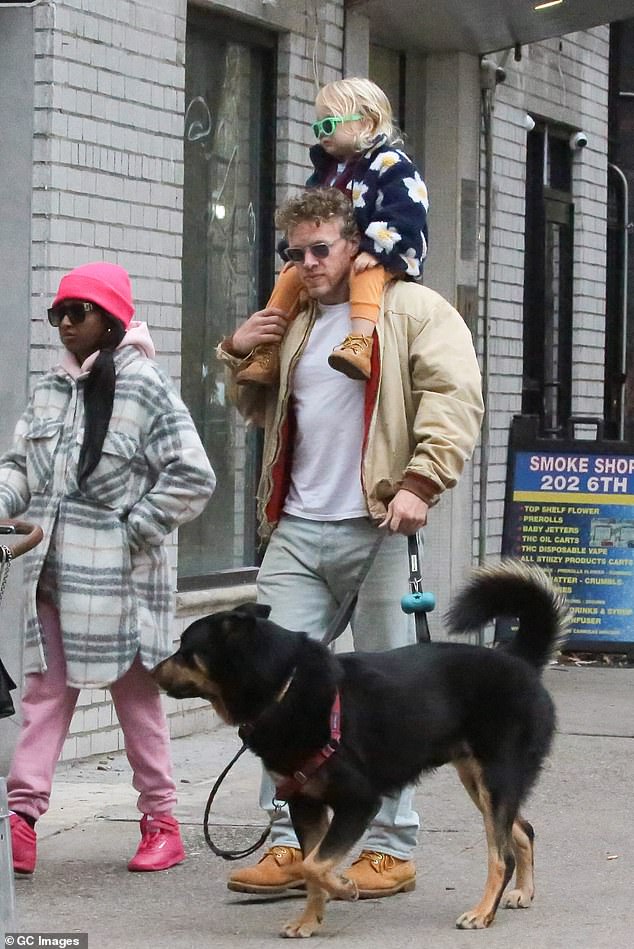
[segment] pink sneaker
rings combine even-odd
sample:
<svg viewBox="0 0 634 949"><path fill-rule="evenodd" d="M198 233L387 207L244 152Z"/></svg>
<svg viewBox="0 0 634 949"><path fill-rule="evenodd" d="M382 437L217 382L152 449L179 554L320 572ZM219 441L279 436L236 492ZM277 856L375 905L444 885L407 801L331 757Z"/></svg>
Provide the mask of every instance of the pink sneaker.
<svg viewBox="0 0 634 949"><path fill-rule="evenodd" d="M27 874L33 873L36 863L37 834L24 818L15 813L10 813L10 828L14 871L18 873Z"/></svg>
<svg viewBox="0 0 634 949"><path fill-rule="evenodd" d="M164 870L182 862L185 858L185 852L181 840L178 822L172 816L165 814L154 815L145 814L140 821L141 841L134 856L128 864L128 871L155 871Z"/></svg>

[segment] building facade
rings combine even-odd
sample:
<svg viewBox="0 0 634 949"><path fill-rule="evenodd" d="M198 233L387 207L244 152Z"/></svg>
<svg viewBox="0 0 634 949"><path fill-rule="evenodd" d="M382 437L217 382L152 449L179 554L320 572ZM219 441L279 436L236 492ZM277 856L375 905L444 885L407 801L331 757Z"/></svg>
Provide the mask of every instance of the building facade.
<svg viewBox="0 0 634 949"><path fill-rule="evenodd" d="M503 48L465 42L457 50L442 36L429 43L391 41L377 24L387 5L339 0L112 0L44 0L29 4L0 4L0 249L3 262L0 449L4 450L33 380L56 360L57 340L44 315L62 274L78 264L103 258L124 265L131 275L138 317L148 323L162 364L181 387L218 476L218 490L203 516L180 532L170 545L177 602L174 637L196 616L253 597L258 558L254 503L259 440L228 403L213 347L268 296L276 270L273 207L306 180L314 96L318 86L341 75L368 74L389 93L410 152L422 168L430 190L430 251L424 281L455 303L472 330L483 370L487 416L480 446L460 485L434 509L425 538L424 580L445 610L450 592L475 560L500 555L509 425L515 413L536 412L555 430L573 415L603 416L605 403L609 177L610 26L602 25ZM105 690L82 695L63 756L70 758L117 749L122 739ZM19 562L15 563L2 613L0 640L4 661L19 676ZM173 735L210 726L213 714L199 702L168 702ZM0 745L10 749L18 718L0 723ZM407 567L404 541L403 584L406 593Z"/></svg>

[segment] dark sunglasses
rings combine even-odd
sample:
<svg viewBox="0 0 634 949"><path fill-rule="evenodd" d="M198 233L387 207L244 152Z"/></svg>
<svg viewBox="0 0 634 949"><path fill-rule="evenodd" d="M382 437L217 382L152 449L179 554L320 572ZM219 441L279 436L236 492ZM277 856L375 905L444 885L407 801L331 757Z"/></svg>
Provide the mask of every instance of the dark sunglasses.
<svg viewBox="0 0 634 949"><path fill-rule="evenodd" d="M48 321L52 327L59 327L65 316L67 315L72 325L76 325L82 323L88 314L96 309L93 303L85 302L67 303L62 303L47 310Z"/></svg>
<svg viewBox="0 0 634 949"><path fill-rule="evenodd" d="M343 238L340 237L330 242L319 242L311 244L306 247L294 247L290 246L285 249L285 256L287 260L296 263L304 263L306 251L310 251L313 256L319 259L324 259L328 257L331 247Z"/></svg>

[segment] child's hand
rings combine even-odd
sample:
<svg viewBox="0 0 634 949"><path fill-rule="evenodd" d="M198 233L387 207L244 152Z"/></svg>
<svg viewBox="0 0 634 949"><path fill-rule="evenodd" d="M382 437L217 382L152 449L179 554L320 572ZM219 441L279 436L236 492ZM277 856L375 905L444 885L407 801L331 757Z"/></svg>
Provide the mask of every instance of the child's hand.
<svg viewBox="0 0 634 949"><path fill-rule="evenodd" d="M273 343L279 345L287 327L287 313L276 307L267 307L262 310L256 312L238 327L231 338L231 346L233 353L238 356L244 356L251 352L256 345Z"/></svg>
<svg viewBox="0 0 634 949"><path fill-rule="evenodd" d="M360 252L353 260L352 266L355 273L360 273L368 269L374 268L379 265L379 261L368 252Z"/></svg>

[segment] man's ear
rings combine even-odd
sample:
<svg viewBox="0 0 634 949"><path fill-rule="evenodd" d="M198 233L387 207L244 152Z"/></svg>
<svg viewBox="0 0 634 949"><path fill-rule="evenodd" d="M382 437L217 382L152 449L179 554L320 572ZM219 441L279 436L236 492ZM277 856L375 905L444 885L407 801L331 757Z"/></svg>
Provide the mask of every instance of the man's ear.
<svg viewBox="0 0 634 949"><path fill-rule="evenodd" d="M234 612L238 615L264 619L269 616L271 609L269 605L254 603L256 602L247 602L234 608Z"/></svg>

